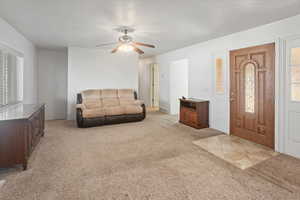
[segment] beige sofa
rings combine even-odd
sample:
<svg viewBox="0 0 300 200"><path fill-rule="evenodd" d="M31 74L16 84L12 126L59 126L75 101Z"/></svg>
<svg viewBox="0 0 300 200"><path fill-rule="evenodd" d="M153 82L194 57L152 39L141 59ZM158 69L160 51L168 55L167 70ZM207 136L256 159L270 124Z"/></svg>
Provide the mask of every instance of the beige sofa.
<svg viewBox="0 0 300 200"><path fill-rule="evenodd" d="M92 90L87 90L83 91L77 95L77 103L76 107L77 119L77 123L78 127L88 127L109 124L121 123L126 122L139 121L144 119L146 115L145 106L143 102L139 100L137 100L137 96L135 91L131 89L94 89Z"/></svg>

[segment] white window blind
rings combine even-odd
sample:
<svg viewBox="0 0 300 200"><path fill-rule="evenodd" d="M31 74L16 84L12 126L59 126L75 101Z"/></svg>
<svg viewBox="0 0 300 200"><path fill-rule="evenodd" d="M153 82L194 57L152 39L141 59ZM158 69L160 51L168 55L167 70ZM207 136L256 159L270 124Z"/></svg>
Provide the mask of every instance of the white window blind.
<svg viewBox="0 0 300 200"><path fill-rule="evenodd" d="M13 52L6 48L1 48L1 45L0 48L0 107L10 104L15 104L13 103L21 102L23 99L23 57L18 54Z"/></svg>
<svg viewBox="0 0 300 200"><path fill-rule="evenodd" d="M5 62L6 59L5 58L3 51L0 51L0 106L6 105L7 103L7 66Z"/></svg>

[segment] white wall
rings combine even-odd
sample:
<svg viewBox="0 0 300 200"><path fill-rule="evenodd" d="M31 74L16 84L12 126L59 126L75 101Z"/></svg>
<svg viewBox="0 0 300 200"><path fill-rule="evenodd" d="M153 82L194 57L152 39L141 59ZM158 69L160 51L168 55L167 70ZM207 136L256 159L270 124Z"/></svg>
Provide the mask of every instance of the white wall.
<svg viewBox="0 0 300 200"><path fill-rule="evenodd" d="M38 69L38 101L46 104L46 109L45 116L47 120L60 119L66 119L67 113L67 54L67 50L54 50L40 49L40 47L37 51Z"/></svg>
<svg viewBox="0 0 300 200"><path fill-rule="evenodd" d="M24 82L23 89L23 102L26 103L36 103L37 101L37 73L36 52L35 47L32 42L28 40L11 26L7 22L0 18L0 43L5 45L23 54L24 56L24 76L23 78Z"/></svg>
<svg viewBox="0 0 300 200"><path fill-rule="evenodd" d="M90 49L74 47L69 47L68 50L68 119L75 119L75 110L76 94L83 90L89 89L114 88L130 88L134 89L138 92L138 55L134 52L126 53L122 52L113 54L106 50L94 49Z"/></svg>
<svg viewBox="0 0 300 200"><path fill-rule="evenodd" d="M149 58L140 59L139 62L139 98L144 101L145 105L147 106L151 106L151 100L150 89L151 91L150 82L150 64L155 63L155 57L151 57Z"/></svg>
<svg viewBox="0 0 300 200"><path fill-rule="evenodd" d="M157 62L160 66L161 75L160 84L160 97L161 101L160 103L165 109L169 109L170 99L168 91L170 87L169 76L169 66L172 61L179 60L185 58L189 59L189 96L191 97L209 99L214 99L213 95L212 80L213 75L212 72L212 55L218 52L226 52L228 57L229 50L242 48L244 47L257 45L265 43L269 43L277 41L281 38L293 35L300 34L300 15L273 23L230 35L205 42L159 55L156 58ZM210 120L210 126L225 132L229 132L229 112L229 104L228 102L229 90L227 90L226 101L214 101L209 105L212 107L217 107L224 110L221 116L219 116L219 120L223 120L225 122L222 126L216 125L216 121ZM228 78L226 87L229 88L229 78ZM279 93L277 93L276 101L277 102ZM228 75L228 62L226 68ZM210 119L214 118L212 115ZM210 112L210 115L214 114Z"/></svg>
<svg viewBox="0 0 300 200"><path fill-rule="evenodd" d="M179 105L179 100L182 96L187 97L188 97L188 74L189 70L188 68L189 64L187 59L183 59L181 60L175 61L170 64L170 91L170 114L175 115L175 114L179 114L179 109L180 103Z"/></svg>

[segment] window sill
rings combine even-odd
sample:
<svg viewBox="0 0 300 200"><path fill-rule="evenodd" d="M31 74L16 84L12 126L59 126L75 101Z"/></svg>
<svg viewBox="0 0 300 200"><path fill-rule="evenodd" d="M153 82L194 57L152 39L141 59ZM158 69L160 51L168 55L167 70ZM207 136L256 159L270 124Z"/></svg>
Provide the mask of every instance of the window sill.
<svg viewBox="0 0 300 200"><path fill-rule="evenodd" d="M0 111L7 110L5 109L11 108L18 105L22 103L23 102L15 102L17 103L13 103L5 105L0 106Z"/></svg>

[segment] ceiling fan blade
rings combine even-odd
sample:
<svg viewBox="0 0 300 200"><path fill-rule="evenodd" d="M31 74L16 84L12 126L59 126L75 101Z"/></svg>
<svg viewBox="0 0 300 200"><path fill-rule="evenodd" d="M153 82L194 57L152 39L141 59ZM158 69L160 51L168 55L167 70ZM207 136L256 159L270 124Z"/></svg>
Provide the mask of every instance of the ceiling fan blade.
<svg viewBox="0 0 300 200"><path fill-rule="evenodd" d="M150 47L151 48L155 48L155 46L150 44L148 44L137 42L133 42L133 44L141 46Z"/></svg>
<svg viewBox="0 0 300 200"><path fill-rule="evenodd" d="M114 53L118 51L118 48L116 48L112 50L111 53Z"/></svg>
<svg viewBox="0 0 300 200"><path fill-rule="evenodd" d="M136 45L130 45L132 46L134 51L135 51L141 55L144 54L144 51L143 51L135 46Z"/></svg>
<svg viewBox="0 0 300 200"><path fill-rule="evenodd" d="M95 46L98 47L103 47L113 45L118 44L118 42L112 42L110 43L105 43L97 45Z"/></svg>
<svg viewBox="0 0 300 200"><path fill-rule="evenodd" d="M114 53L118 51L119 46L118 46L112 50L111 53Z"/></svg>

